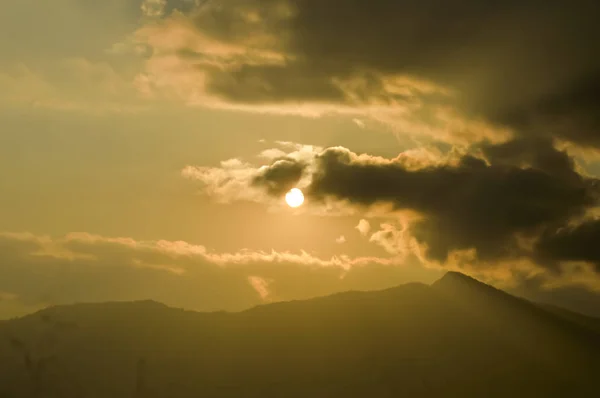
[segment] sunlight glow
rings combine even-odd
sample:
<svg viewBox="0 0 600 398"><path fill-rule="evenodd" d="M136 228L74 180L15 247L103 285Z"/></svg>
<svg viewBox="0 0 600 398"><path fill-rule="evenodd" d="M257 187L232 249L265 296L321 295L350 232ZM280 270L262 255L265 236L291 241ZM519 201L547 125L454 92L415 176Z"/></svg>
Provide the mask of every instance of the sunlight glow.
<svg viewBox="0 0 600 398"><path fill-rule="evenodd" d="M297 188L293 188L286 194L285 198L286 202L290 207L295 208L299 207L300 206L304 203L304 196L301 190Z"/></svg>

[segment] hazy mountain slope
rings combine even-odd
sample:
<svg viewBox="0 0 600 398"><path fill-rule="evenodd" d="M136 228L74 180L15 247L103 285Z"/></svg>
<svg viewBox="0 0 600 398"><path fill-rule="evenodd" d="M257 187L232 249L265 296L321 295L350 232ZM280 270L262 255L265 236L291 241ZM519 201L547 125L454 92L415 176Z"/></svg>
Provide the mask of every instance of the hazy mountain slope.
<svg viewBox="0 0 600 398"><path fill-rule="evenodd" d="M547 311L552 313L569 321L591 329L596 332L600 333L600 318L596 318L589 316L581 314L559 307L553 305L545 304L541 304L541 307Z"/></svg>
<svg viewBox="0 0 600 398"><path fill-rule="evenodd" d="M271 304L238 313L197 313L169 308L154 302L92 304L51 308L34 315L0 324L0 390L8 397L31 397L35 392L32 385L47 396L76 397L125 397L136 396L159 397L359 397L435 396L538 397L590 396L597 393L594 378L600 370L598 366L600 335L584 326L459 274L450 273L432 286L412 284L377 292L350 292L311 300Z"/></svg>

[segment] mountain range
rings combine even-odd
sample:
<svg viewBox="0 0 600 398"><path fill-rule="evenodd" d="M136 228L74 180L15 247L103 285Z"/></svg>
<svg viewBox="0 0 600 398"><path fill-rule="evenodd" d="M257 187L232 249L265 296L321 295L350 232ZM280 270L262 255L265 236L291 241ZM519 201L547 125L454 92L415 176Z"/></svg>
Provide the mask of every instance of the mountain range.
<svg viewBox="0 0 600 398"><path fill-rule="evenodd" d="M450 272L431 285L414 283L376 292L347 292L308 300L273 303L234 313L225 312L203 313L172 308L153 301L82 304L52 307L21 318L0 322L0 398L16 398L225 397L316 397L590 397L600 395L600 320L552 306L538 304L509 294L460 273Z"/></svg>

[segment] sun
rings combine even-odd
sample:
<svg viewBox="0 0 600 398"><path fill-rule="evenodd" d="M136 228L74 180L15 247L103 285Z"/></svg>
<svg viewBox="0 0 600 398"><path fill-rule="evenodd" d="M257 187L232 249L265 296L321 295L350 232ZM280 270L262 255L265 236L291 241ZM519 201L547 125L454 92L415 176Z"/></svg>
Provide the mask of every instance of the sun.
<svg viewBox="0 0 600 398"><path fill-rule="evenodd" d="M304 196L301 190L297 188L293 188L286 194L285 199L286 203L292 208L296 208L302 205L304 201Z"/></svg>

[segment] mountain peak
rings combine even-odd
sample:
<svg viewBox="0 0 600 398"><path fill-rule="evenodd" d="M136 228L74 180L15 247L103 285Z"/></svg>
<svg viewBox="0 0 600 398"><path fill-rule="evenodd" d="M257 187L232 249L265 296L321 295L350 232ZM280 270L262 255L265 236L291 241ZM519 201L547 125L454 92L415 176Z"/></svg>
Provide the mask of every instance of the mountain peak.
<svg viewBox="0 0 600 398"><path fill-rule="evenodd" d="M500 296L505 297L510 295L503 291L493 286L480 281L472 277L462 273L453 271L448 271L444 276L432 284L432 288L442 290L448 292L455 292L459 291L466 292L471 292L471 294L480 293L488 295Z"/></svg>
<svg viewBox="0 0 600 398"><path fill-rule="evenodd" d="M455 271L448 271L444 276L432 284L432 286L437 287L442 286L453 285L457 283L466 284L478 285L489 286L484 283L472 277L462 273Z"/></svg>

